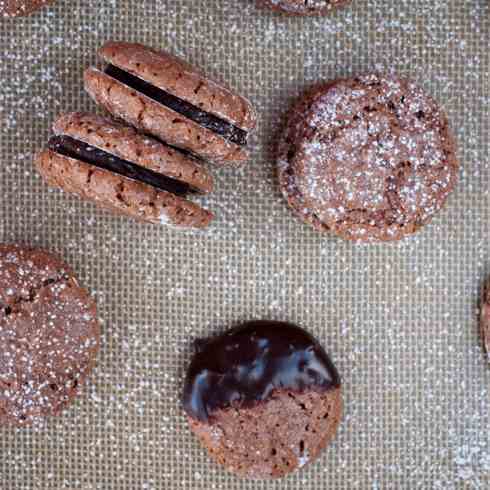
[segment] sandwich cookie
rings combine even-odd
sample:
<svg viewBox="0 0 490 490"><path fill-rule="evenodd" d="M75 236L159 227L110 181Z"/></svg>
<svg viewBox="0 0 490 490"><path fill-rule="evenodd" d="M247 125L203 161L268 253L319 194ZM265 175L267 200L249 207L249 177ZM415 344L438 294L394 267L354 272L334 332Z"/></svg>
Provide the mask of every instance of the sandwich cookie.
<svg viewBox="0 0 490 490"><path fill-rule="evenodd" d="M123 42L108 42L99 51L99 55L108 64L103 71L90 67L85 73L85 87L90 96L113 115L173 146L184 149L201 158L223 164L240 163L248 159L246 147L248 135L256 125L255 111L247 100L235 94L227 88L213 81L181 59L163 51L156 51L139 44Z"/></svg>
<svg viewBox="0 0 490 490"><path fill-rule="evenodd" d="M316 459L321 451L335 435L342 414L341 382L338 372L319 343L303 329L285 322L253 321L213 339L198 342L198 349L188 369L184 390L183 403L191 429L207 449L213 459L237 475L249 478L275 478L283 476Z"/></svg>
<svg viewBox="0 0 490 490"><path fill-rule="evenodd" d="M345 239L365 242L394 241L415 233L441 209L457 181L458 165L454 138L448 126L447 118L434 101L412 82L391 75L371 74L355 78L338 80L317 88L302 98L293 110L278 146L278 168L281 189L290 206L300 218L320 231L329 231Z"/></svg>
<svg viewBox="0 0 490 490"><path fill-rule="evenodd" d="M53 2L55 0L0 0L0 17L11 17L26 16L30 14L44 6Z"/></svg>
<svg viewBox="0 0 490 490"><path fill-rule="evenodd" d="M93 202L114 212L155 224L166 224L190 228L204 228L211 222L212 214L191 201L187 197L212 191L212 177L192 157L139 133L134 129L92 114L72 113L60 117L55 123L53 128L55 135L49 141L46 149L35 158L39 172L49 184Z"/></svg>
<svg viewBox="0 0 490 490"><path fill-rule="evenodd" d="M95 303L86 290L79 286L70 267L57 257L41 250L19 245L0 245L0 425L26 426L32 424L47 416L57 415L72 402L92 369L99 346L100 330L96 315Z"/></svg>
<svg viewBox="0 0 490 490"><path fill-rule="evenodd" d="M339 7L343 6L351 2L348 0L261 0L264 5L269 7L274 10L284 12L293 15L302 15L306 16L311 15L324 15Z"/></svg>
<svg viewBox="0 0 490 490"><path fill-rule="evenodd" d="M481 333L485 350L487 354L488 360L490 363L490 281L485 290L482 302L480 322L481 329Z"/></svg>

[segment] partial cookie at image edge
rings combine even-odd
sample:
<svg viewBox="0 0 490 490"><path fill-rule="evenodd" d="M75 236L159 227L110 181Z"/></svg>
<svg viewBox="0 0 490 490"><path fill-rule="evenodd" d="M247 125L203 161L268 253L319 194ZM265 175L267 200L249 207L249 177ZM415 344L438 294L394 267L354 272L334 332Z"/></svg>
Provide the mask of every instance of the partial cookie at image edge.
<svg viewBox="0 0 490 490"><path fill-rule="evenodd" d="M63 409L69 406L79 393L81 387L93 369L100 342L100 330L95 302L86 289L80 287L70 267L55 255L40 249L24 245L0 244L0 425L21 427L40 423L46 417L59 415Z"/></svg>
<svg viewBox="0 0 490 490"><path fill-rule="evenodd" d="M0 0L0 17L10 18L17 17L21 17L30 15L41 8L50 4L54 3L55 0Z"/></svg>
<svg viewBox="0 0 490 490"><path fill-rule="evenodd" d="M480 320L480 331L484 349L485 350L488 362L490 363L490 281L488 281L485 287L481 303Z"/></svg>
<svg viewBox="0 0 490 490"><path fill-rule="evenodd" d="M271 10L288 15L297 16L305 16L326 15L337 9L347 6L353 0L314 0L309 4L304 0L257 0L260 7L271 9Z"/></svg>

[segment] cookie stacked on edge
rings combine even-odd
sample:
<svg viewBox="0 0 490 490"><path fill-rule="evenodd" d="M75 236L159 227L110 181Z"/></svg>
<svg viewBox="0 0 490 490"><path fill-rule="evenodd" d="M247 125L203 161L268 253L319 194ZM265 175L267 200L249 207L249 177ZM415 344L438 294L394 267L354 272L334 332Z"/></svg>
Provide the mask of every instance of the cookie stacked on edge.
<svg viewBox="0 0 490 490"><path fill-rule="evenodd" d="M107 65L104 70L90 68L85 71L85 87L90 96L113 116L131 125L131 127L91 114L73 113L61 116L55 123L53 128L55 135L48 141L48 148L35 157L38 170L49 184L94 202L108 210L147 222L168 224L185 228L205 228L214 216L191 200L192 196L212 192L213 178L201 164L205 161L225 166L241 164L248 159L247 138L256 125L255 111L247 100L212 80L184 61L163 51L157 51L139 44L122 42L108 42L98 52Z"/></svg>

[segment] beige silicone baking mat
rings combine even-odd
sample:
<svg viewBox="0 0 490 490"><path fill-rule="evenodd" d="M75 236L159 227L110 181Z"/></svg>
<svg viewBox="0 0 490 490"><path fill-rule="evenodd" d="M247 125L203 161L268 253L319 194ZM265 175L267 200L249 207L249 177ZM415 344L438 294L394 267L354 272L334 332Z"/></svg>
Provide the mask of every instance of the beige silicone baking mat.
<svg viewBox="0 0 490 490"><path fill-rule="evenodd" d="M354 0L351 6L324 18L287 18L258 9L252 0L59 0L55 5L25 20L0 20L0 240L30 242L61 253L76 268L83 283L92 290L97 299L104 332L98 367L86 392L67 412L38 429L0 429L0 490L45 489L215 489L490 489L490 367L485 362L478 336L477 313L479 291L490 270L489 70L490 12L488 0ZM252 161L240 170L216 170L217 189L207 204L217 215L216 225L206 234L184 234L115 217L43 185L33 168L32 154L44 144L54 117L61 111L95 110L82 88L82 71L96 60L95 49L107 39L139 41L183 55L252 99L260 115L260 126L252 141ZM271 152L284 114L292 100L313 82L376 69L393 69L416 80L446 108L458 137L462 169L458 188L435 221L415 237L397 244L361 246L317 234L293 218L278 192ZM342 373L346 412L336 440L314 464L276 483L239 480L212 463L187 428L180 402L183 373L191 355L193 339L222 331L239 321L261 318L283 319L299 323L320 338Z"/></svg>

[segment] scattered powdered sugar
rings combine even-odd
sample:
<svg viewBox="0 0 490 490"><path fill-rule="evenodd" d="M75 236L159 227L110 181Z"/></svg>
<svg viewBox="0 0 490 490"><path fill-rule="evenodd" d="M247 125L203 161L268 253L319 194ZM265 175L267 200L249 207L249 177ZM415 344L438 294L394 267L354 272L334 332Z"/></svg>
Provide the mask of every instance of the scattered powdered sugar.
<svg viewBox="0 0 490 490"><path fill-rule="evenodd" d="M482 280L490 274L488 241L490 198L488 59L489 3L482 0L353 0L348 7L325 17L292 18L257 9L254 0L104 1L60 1L29 18L0 22L0 44L2 48L0 106L1 240L33 243L61 252L96 297L100 316L105 319L98 366L78 401L60 417L46 421L39 429L2 430L0 476L2 490L60 489L77 490L160 488L229 490L346 488L350 489L488 489L490 371L479 342L476 308ZM82 91L82 71L96 61L95 49L110 38L132 40L163 47L191 61L252 99L260 116L259 130L253 137L252 160L240 170L215 168L216 190L201 202L217 215L213 227L202 233L183 232L112 216L68 195L49 191L39 180L31 163L32 154L44 145L54 117L64 110L96 110ZM273 149L290 103L314 83L376 70L384 72L392 70L416 82L446 110L459 143L460 180L443 213L414 237L385 246L356 246L315 232L291 216L277 185ZM344 416L337 438L314 463L283 480L267 482L238 480L213 463L188 429L180 404L183 375L192 351L192 340L225 330L232 325L255 317L299 322L323 342L343 378ZM367 132L381 133L385 121L380 117Z"/></svg>
<svg viewBox="0 0 490 490"><path fill-rule="evenodd" d="M0 289L0 387L0 398L1 414L7 423L20 424L38 423L43 416L57 414L74 396L83 377L89 372L98 343L98 325L94 315L95 307L65 270L63 264L43 252L14 247L0 249L0 285L10 284L13 288L6 294Z"/></svg>
<svg viewBox="0 0 490 490"><path fill-rule="evenodd" d="M37 8L40 8L44 5L48 3L53 0L0 0L0 18L7 18L12 16L25 15L29 13Z"/></svg>
<svg viewBox="0 0 490 490"><path fill-rule="evenodd" d="M298 14L313 13L319 11L323 11L334 8L337 6L346 2L346 0L267 0L272 6L279 7L288 13Z"/></svg>
<svg viewBox="0 0 490 490"><path fill-rule="evenodd" d="M161 224L171 226L170 218L169 217L167 213L164 212L160 214L159 219L159 220Z"/></svg>
<svg viewBox="0 0 490 490"><path fill-rule="evenodd" d="M310 459L309 454L307 450L305 450L298 458L298 467L301 468L306 465L309 461Z"/></svg>
<svg viewBox="0 0 490 490"><path fill-rule="evenodd" d="M457 170L451 134L447 132L445 119L436 106L416 85L401 80L392 75L369 74L353 80L341 81L314 98L304 119L309 129L303 129L299 134L304 134L296 143L296 151L290 165L299 191L317 216L329 226L334 227L336 223L360 224L348 232L362 236L373 226L394 230L409 223L424 223L441 207L455 182Z"/></svg>

